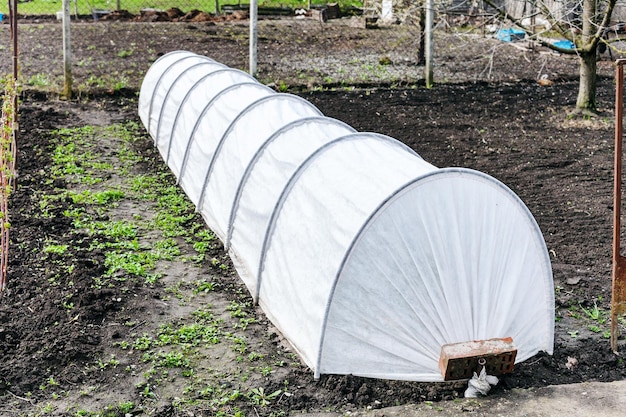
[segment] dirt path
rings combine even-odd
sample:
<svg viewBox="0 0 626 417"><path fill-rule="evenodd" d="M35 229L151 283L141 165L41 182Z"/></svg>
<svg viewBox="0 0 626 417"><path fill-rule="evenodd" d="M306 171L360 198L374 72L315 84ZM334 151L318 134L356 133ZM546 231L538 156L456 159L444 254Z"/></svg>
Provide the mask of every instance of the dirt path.
<svg viewBox="0 0 626 417"><path fill-rule="evenodd" d="M519 390L515 389L495 398L466 399L433 403L425 403L418 405L410 405L350 413L355 417L430 417L434 415L445 417L458 416L467 413L472 416L481 417L494 417L498 416L517 417L538 417L542 416L559 417L587 417L591 416L614 417L622 417L626 407L626 381L618 381L610 383L585 383L545 387L534 389ZM311 413L300 415L306 417L340 417L339 413Z"/></svg>

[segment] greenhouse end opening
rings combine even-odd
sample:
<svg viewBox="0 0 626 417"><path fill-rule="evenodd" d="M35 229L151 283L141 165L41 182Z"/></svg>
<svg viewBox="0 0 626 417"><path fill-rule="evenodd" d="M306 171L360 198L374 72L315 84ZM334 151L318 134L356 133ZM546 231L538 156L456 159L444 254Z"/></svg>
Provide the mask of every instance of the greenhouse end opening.
<svg viewBox="0 0 626 417"><path fill-rule="evenodd" d="M315 106L298 96L273 91L247 74L191 52L175 51L158 58L146 74L140 92L138 113L159 152L206 223L224 243L238 273L256 302L318 379L321 374L349 374L366 377L418 381L444 381L439 360L444 346L496 339L513 341L498 353L468 356L487 365L497 361L506 370L542 351L552 354L554 338L554 291L551 264L543 236L532 214L514 192L491 176L469 168L437 168L399 141L379 133L359 132L340 121L324 116ZM452 370L453 356L445 369Z"/></svg>

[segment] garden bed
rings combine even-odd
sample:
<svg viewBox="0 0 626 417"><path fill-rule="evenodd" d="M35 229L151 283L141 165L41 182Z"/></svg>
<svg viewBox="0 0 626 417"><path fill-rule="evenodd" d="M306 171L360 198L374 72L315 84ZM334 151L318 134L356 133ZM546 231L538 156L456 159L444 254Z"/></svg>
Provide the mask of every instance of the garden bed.
<svg viewBox="0 0 626 417"><path fill-rule="evenodd" d="M78 78L88 73L103 80L113 71L126 78L125 86L85 86L74 101L60 101L53 89L32 85L23 92L18 143L18 178L11 202L11 239L8 289L0 299L0 414L88 415L108 410L114 415L202 415L278 415L303 411L337 410L342 412L461 397L466 383L415 383L326 375L317 382L252 301L221 247L183 196L139 123L135 101L142 75L156 56L173 49L194 50L231 65L245 66L245 28L232 24L190 27L181 24L109 26L97 22L78 29L77 50L93 58L77 68ZM484 38L481 50L496 50L488 80L482 55L459 57L439 46L438 79L455 77L455 83L440 83L428 91L409 79L420 71L409 52L394 51L408 60L391 59L399 73L409 67L403 78L385 79L391 69L380 75L352 62L366 56L384 56L375 37L393 32L328 27L306 34L298 24L284 22L267 29L260 76L279 89L291 89L317 106L324 114L342 120L359 130L381 132L405 142L436 167L459 166L480 170L502 181L522 198L538 222L548 246L554 272L557 322L554 356L541 354L517 366L495 389L494 395L506 396L507 389L577 382L622 380L626 375L626 365L611 351L607 337L610 296L614 84L611 63L601 62L598 98L601 115L585 119L567 117L576 102L576 62L568 57L504 46ZM39 39L57 32L58 24L43 24L24 27L21 50L35 50ZM51 57L51 63L25 55L25 73L54 75L55 53L36 55ZM301 67L282 58L291 56L295 62L317 62L317 70L301 78ZM128 33L153 33L144 49ZM548 73L554 84L542 87L535 81L538 72ZM473 40L464 49L456 36L448 47L457 50L477 48ZM353 54L337 60L348 45ZM102 49L102 32L111 47ZM349 88L349 76L359 88Z"/></svg>

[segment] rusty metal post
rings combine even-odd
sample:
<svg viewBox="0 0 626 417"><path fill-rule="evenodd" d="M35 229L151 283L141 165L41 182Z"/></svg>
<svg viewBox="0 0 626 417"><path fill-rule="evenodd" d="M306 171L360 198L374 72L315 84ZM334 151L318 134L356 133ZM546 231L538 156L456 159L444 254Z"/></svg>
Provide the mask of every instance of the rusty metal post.
<svg viewBox="0 0 626 417"><path fill-rule="evenodd" d="M626 313L626 258L621 255L621 202L622 194L621 190L622 172L623 106L624 73L623 66L626 65L626 59L620 59L616 61L616 87L615 122L615 145L614 168L614 187L613 248L612 271L611 328L611 348L616 354L618 351L618 318Z"/></svg>
<svg viewBox="0 0 626 417"><path fill-rule="evenodd" d="M18 21L17 17L18 11L18 5L17 7L18 0L10 0L9 4L10 10L10 27L12 42L12 57L13 69L14 87L18 92L18 78L19 74L18 57ZM17 120L18 98L17 93L14 98L14 106L16 117L13 119Z"/></svg>

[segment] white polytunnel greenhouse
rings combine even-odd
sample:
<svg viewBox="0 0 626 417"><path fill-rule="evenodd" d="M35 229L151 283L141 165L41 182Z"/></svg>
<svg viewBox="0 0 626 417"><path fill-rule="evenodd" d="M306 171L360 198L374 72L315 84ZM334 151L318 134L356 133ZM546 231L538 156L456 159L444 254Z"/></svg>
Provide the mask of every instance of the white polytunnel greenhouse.
<svg viewBox="0 0 626 417"><path fill-rule="evenodd" d="M148 70L139 93L139 114L156 146L182 187L208 225L223 242L239 274L255 301L318 378L322 374L343 374L399 380L443 381L438 359L445 344L511 337L517 349L516 362L521 362L542 351L552 354L554 333L554 292L550 260L540 229L524 203L505 185L484 173L464 168L436 168L398 140L380 134L359 132L344 123L323 115L316 107L298 96L274 92L247 74L188 51L174 51L159 58Z"/></svg>

